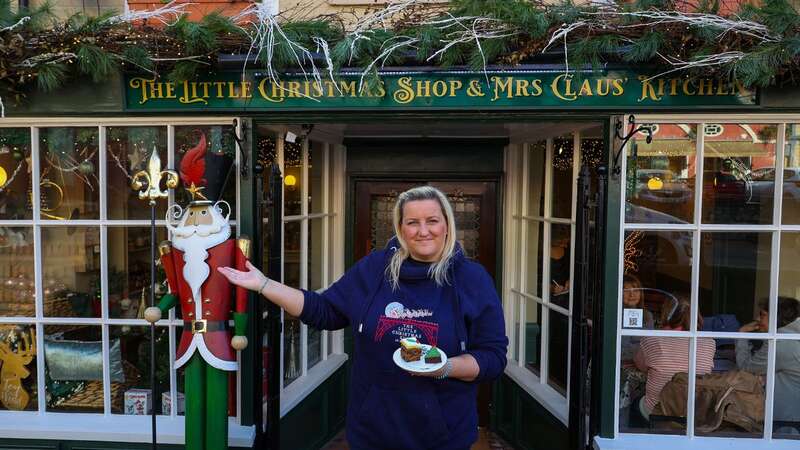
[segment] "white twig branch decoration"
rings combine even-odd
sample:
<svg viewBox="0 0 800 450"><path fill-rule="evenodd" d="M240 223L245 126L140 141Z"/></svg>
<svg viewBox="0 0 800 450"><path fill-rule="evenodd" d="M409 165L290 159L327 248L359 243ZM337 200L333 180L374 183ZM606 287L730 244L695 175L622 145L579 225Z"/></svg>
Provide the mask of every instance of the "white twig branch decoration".
<svg viewBox="0 0 800 450"><path fill-rule="evenodd" d="M112 24L119 23L129 23L153 19L165 25L167 25L176 20L185 13L184 9L195 3L177 3L177 0L174 0L169 3L159 8L153 10L139 11L131 10L125 13L110 17L104 21Z"/></svg>

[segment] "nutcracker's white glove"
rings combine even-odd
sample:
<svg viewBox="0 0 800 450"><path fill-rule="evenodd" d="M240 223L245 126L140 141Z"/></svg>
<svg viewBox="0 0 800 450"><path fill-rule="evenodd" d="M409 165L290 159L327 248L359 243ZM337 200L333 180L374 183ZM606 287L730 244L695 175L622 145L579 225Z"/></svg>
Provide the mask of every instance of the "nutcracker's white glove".
<svg viewBox="0 0 800 450"><path fill-rule="evenodd" d="M161 319L162 313L160 309L156 306L152 306L147 308L146 308L144 312L144 316L145 320L152 324L156 322Z"/></svg>

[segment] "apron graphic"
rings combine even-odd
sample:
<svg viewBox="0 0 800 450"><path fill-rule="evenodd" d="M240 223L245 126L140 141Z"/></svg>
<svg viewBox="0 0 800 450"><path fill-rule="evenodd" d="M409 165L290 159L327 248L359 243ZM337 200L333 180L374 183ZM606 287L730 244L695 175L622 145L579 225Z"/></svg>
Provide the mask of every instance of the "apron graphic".
<svg viewBox="0 0 800 450"><path fill-rule="evenodd" d="M395 337L396 342L403 338L414 337L422 339L430 345L436 346L438 341L438 335L439 327L438 323L419 320L417 318L434 316L432 312L424 309L416 310L406 310L400 302L392 302L386 306L385 313L379 317L377 326L374 338L374 342L381 342L387 333Z"/></svg>

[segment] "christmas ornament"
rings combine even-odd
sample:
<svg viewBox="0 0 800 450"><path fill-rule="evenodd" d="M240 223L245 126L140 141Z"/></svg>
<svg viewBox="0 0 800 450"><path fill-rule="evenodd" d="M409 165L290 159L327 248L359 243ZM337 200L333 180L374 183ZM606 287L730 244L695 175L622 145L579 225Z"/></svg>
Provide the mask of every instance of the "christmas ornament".
<svg viewBox="0 0 800 450"><path fill-rule="evenodd" d="M5 185L8 180L8 175L5 169L1 166L0 167L0 187L6 186Z"/></svg>
<svg viewBox="0 0 800 450"><path fill-rule="evenodd" d="M78 171L84 175L88 175L93 173L94 171L94 165L89 161L83 161L78 167Z"/></svg>
<svg viewBox="0 0 800 450"><path fill-rule="evenodd" d="M23 152L19 151L20 150L15 149L12 154L13 158L17 161L21 161L24 157L24 156Z"/></svg>

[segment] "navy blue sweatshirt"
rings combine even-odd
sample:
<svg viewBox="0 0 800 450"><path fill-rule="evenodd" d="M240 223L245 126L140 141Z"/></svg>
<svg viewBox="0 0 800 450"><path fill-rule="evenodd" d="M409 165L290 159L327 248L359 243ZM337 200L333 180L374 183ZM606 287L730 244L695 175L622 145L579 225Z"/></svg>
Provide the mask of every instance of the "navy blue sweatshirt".
<svg viewBox="0 0 800 450"><path fill-rule="evenodd" d="M495 379L504 371L508 343L501 304L490 276L479 264L464 257L460 247L456 249L449 271L449 283L439 287L428 275L429 264L406 260L401 268L399 289L393 291L384 270L398 245L394 239L386 249L373 252L361 260L322 294L305 291L304 307L300 317L303 322L318 329L337 330L351 324L354 328L354 355L347 413L347 440L354 450L390 449L407 450L468 448L478 438L476 401L478 383ZM477 362L480 370L476 381L465 382L451 378L443 380L412 376L395 365L392 356L402 338L414 336L422 343L439 346L449 358L468 352Z"/></svg>

